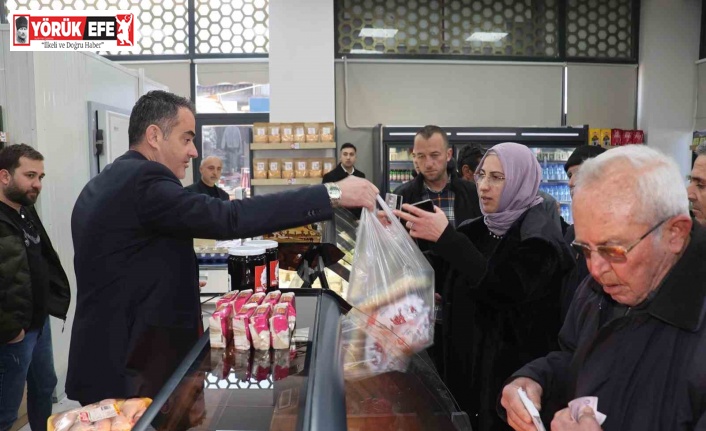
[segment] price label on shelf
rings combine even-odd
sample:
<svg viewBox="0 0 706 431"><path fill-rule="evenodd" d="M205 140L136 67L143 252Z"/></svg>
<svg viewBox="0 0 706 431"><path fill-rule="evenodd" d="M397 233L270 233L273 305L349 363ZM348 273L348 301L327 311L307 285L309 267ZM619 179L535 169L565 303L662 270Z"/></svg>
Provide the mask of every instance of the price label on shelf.
<svg viewBox="0 0 706 431"><path fill-rule="evenodd" d="M289 185L293 185L296 184L296 179L292 178L287 180Z"/></svg>
<svg viewBox="0 0 706 431"><path fill-rule="evenodd" d="M290 145L291 149L300 149L300 143L296 142L297 143L293 143Z"/></svg>

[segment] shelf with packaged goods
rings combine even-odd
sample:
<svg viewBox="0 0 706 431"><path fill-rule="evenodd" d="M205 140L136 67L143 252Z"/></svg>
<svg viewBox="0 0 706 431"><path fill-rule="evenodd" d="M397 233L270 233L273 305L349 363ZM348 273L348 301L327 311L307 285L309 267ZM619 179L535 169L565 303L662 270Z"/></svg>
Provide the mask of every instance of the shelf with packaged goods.
<svg viewBox="0 0 706 431"><path fill-rule="evenodd" d="M395 165L404 166L406 167L413 166L413 160L390 160L389 162L391 166Z"/></svg>
<svg viewBox="0 0 706 431"><path fill-rule="evenodd" d="M287 179L276 178L272 179L251 179L251 186L283 186L292 185L313 185L322 183L322 178L297 178Z"/></svg>
<svg viewBox="0 0 706 431"><path fill-rule="evenodd" d="M296 142L294 143L254 143L250 144L250 150L288 150L321 149L336 149L336 142Z"/></svg>

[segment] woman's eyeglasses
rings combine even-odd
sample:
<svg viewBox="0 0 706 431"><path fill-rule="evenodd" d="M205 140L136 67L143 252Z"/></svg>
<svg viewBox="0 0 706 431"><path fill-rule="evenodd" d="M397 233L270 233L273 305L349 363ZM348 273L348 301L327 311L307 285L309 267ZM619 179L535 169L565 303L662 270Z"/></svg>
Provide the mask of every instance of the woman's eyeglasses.
<svg viewBox="0 0 706 431"><path fill-rule="evenodd" d="M501 174L495 173L486 174L483 172L479 173L475 173L474 178L477 185L480 186L483 181L487 179L488 183L492 186L496 186L501 184L505 181L505 177Z"/></svg>
<svg viewBox="0 0 706 431"><path fill-rule="evenodd" d="M602 245L592 249L587 245L579 243L575 241L571 243L571 247L579 253L583 253L587 260L591 257L591 253L596 252L609 262L618 263L625 262L627 259L627 254L639 244L639 243L653 232L669 219L669 217L659 222L632 244L626 247L617 245Z"/></svg>

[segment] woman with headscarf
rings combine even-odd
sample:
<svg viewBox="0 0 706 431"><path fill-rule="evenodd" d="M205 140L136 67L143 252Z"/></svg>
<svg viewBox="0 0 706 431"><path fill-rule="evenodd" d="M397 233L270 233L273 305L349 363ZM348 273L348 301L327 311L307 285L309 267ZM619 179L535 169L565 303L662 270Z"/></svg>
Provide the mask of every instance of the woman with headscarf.
<svg viewBox="0 0 706 431"><path fill-rule="evenodd" d="M442 292L443 316L444 380L461 408L469 414L474 430L507 430L511 429L497 415L495 406L504 382L516 369L534 358L543 356L557 347L557 335L560 328L560 292L563 275L573 266L570 251L563 240L560 228L551 220L540 204L543 200L537 194L542 172L533 152L526 146L514 143L502 143L491 148L481 161L475 174L483 217L468 221L454 230L437 207L432 214L407 205L402 208L410 212L394 212L405 221L412 237L425 239L434 243L431 250L442 263L434 268L445 273L445 281Z"/></svg>

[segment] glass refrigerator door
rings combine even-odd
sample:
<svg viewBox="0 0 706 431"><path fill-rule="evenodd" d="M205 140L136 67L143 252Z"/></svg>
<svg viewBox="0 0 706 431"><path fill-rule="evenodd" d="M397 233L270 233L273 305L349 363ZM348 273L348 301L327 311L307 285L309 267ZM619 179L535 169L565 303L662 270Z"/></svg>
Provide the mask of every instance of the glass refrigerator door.
<svg viewBox="0 0 706 431"><path fill-rule="evenodd" d="M540 185L540 190L549 194L555 198L560 204L560 213L563 219L569 224L573 224L571 209L571 197L568 182L569 180L564 169L564 165L574 149L573 147L549 148L551 147L532 147L542 168L542 181Z"/></svg>
<svg viewBox="0 0 706 431"><path fill-rule="evenodd" d="M399 145L389 145L387 155L387 168L386 170L388 191L391 192L401 185L413 179L414 166L412 154L413 146L401 144Z"/></svg>

